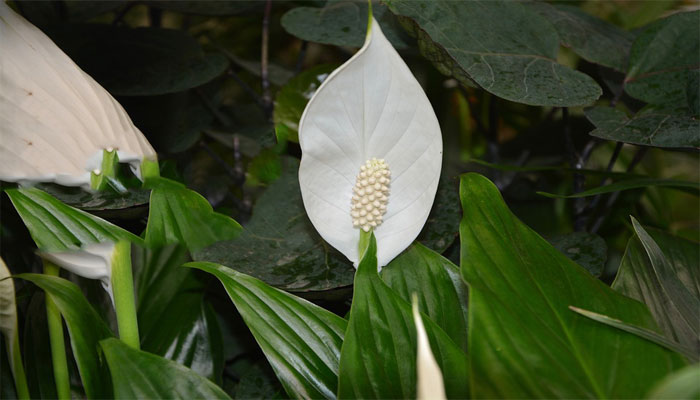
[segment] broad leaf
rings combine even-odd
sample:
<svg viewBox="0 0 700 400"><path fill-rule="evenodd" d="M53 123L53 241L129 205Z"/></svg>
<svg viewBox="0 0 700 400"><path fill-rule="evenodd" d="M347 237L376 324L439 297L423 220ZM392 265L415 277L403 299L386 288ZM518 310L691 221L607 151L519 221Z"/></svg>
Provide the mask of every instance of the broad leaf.
<svg viewBox="0 0 700 400"><path fill-rule="evenodd" d="M685 191L696 195L700 195L700 183L691 181L684 181L672 179L641 178L639 179L632 179L624 180L577 193L569 195L564 195L542 192L536 192L546 197L555 198L577 198L588 197L602 194L634 189L644 188L656 186L659 187L667 187Z"/></svg>
<svg viewBox="0 0 700 400"><path fill-rule="evenodd" d="M700 14L699 10L694 12L677 13L649 25L635 40L631 51L628 71L625 80L625 91L632 97L654 104L670 104L676 107L684 107L688 106L686 92L689 81L689 71L700 69L700 36L697 31Z"/></svg>
<svg viewBox="0 0 700 400"><path fill-rule="evenodd" d="M208 272L216 276L222 283L245 322L253 334L289 395L295 398L325 398L334 399L337 389L340 349L343 342L347 322L334 314L299 298L274 288L255 278L235 271L224 266L211 263L195 262L187 265Z"/></svg>
<svg viewBox="0 0 700 400"><path fill-rule="evenodd" d="M415 398L417 385L416 372L417 347L416 332L410 304L398 295L382 281L377 272L377 244L373 235L355 276L354 292L347 331L341 354L338 398ZM467 355L431 319L423 317L423 322L433 353L444 376L445 388L448 398L467 398L469 391L467 377Z"/></svg>
<svg viewBox="0 0 700 400"><path fill-rule="evenodd" d="M630 239L617 276L612 286L616 290L647 305L658 324L667 337L693 350L696 354L700 355L700 318L697 311L700 307L700 268L698 263L700 252L698 243L679 238L660 231L651 231L653 238L633 219L636 236Z"/></svg>
<svg viewBox="0 0 700 400"><path fill-rule="evenodd" d="M424 227L417 239L422 244L438 253L443 253L447 248L451 246L458 234L459 226L460 207L456 179L452 179L443 175L440 179L433 206Z"/></svg>
<svg viewBox="0 0 700 400"><path fill-rule="evenodd" d="M624 73L627 69L628 57L634 36L610 23L588 14L577 7L564 4L553 6L543 2L534 2L530 4L535 8L536 12L546 18L554 27L559 35L562 45L570 48L578 55L590 62L599 64Z"/></svg>
<svg viewBox="0 0 700 400"><path fill-rule="evenodd" d="M586 269L594 276L599 277L604 270L607 257L607 246L603 238L597 235L584 232L575 232L568 234L555 236L547 239L550 243L555 248L572 260Z"/></svg>
<svg viewBox="0 0 700 400"><path fill-rule="evenodd" d="M651 109L642 111L630 117L623 111L604 106L599 106L585 110L586 117L595 125L596 129L589 134L599 138L641 145L648 145L658 147L683 148L687 147L696 148L700 147L700 120L684 115L661 109Z"/></svg>
<svg viewBox="0 0 700 400"><path fill-rule="evenodd" d="M358 47L362 46L367 28L368 14L367 1L357 0L329 0L323 8L309 7L297 7L284 14L281 20L282 27L291 34L304 40L333 45ZM373 2L372 7L373 16L378 20L387 37L394 47L399 48L409 47L403 33L395 18L384 5L378 2Z"/></svg>
<svg viewBox="0 0 700 400"><path fill-rule="evenodd" d="M111 25L98 24L72 25L50 33L52 39L83 69L111 93L123 96L132 96L153 95L177 92L199 86L212 80L224 72L228 65L226 58L220 54L206 55L197 41L183 31L150 27L146 28L129 28Z"/></svg>
<svg viewBox="0 0 700 400"><path fill-rule="evenodd" d="M591 77L556 63L559 40L556 30L548 21L521 2L483 1L456 2L447 0L388 0L388 5L392 12L406 18L410 23L413 34L417 36L420 51L436 65L441 72L453 76L465 85L477 84L494 95L513 101L532 105L569 107L592 104L603 92Z"/></svg>
<svg viewBox="0 0 700 400"><path fill-rule="evenodd" d="M324 64L312 68L301 73L290 80L278 91L275 99L273 119L277 126L282 125L286 128L286 133L285 138L294 142L298 142L298 124L306 105L320 85L337 66Z"/></svg>
<svg viewBox="0 0 700 400"><path fill-rule="evenodd" d="M210 381L187 368L177 363L149 353L131 348L119 340L114 338L102 340L99 344L104 352L104 356L108 365L114 385L114 398L119 399L155 399L159 398L170 399L229 399L228 395L220 388Z"/></svg>
<svg viewBox="0 0 700 400"><path fill-rule="evenodd" d="M35 187L46 192L65 204L82 210L91 211L118 210L117 212L127 208L145 206L149 202L150 191L141 189L129 189L124 193L119 193L115 191L107 190L97 192L84 190L81 188L67 187L49 184L40 184Z"/></svg>
<svg viewBox="0 0 700 400"><path fill-rule="evenodd" d="M410 302L416 293L420 310L433 320L463 351L467 351L467 336L468 316L467 309L468 293L467 288L460 275L459 268L443 257L420 244L415 243L381 271L381 277L403 300Z"/></svg>
<svg viewBox="0 0 700 400"><path fill-rule="evenodd" d="M171 244L180 244L187 247L190 252L195 252L218 241L232 239L240 234L241 228L239 224L230 217L214 212L211 206L206 199L196 192L188 189L183 185L177 182L163 178L152 178L147 180L146 186L152 189L150 204L150 211L145 236L146 243L150 247L159 247Z"/></svg>
<svg viewBox="0 0 700 400"><path fill-rule="evenodd" d="M16 277L33 282L51 296L67 325L73 352L87 397L99 399L112 397L112 387L109 374L105 364L99 353L99 341L114 336L104 321L90 304L76 285L64 279L52 276L35 274L21 274Z"/></svg>
<svg viewBox="0 0 700 400"><path fill-rule="evenodd" d="M125 240L141 244L142 239L102 219L64 204L50 195L38 189L11 189L6 191L12 202L28 229L38 248L44 251L59 251L72 250L84 245L109 241L114 242Z"/></svg>
<svg viewBox="0 0 700 400"><path fill-rule="evenodd" d="M700 376L700 364L695 364L686 367L667 376L658 384L653 389L646 397L648 399L696 399L700 398L700 379L697 378Z"/></svg>
<svg viewBox="0 0 700 400"><path fill-rule="evenodd" d="M305 291L326 290L351 285L354 272L352 265L320 239L315 231L304 211L298 180L298 161L291 158L284 158L282 176L270 185L258 199L253 210L253 216L239 237L230 241L219 242L193 254L196 261L209 261L229 266L239 271L256 277L275 287L293 291Z"/></svg>
<svg viewBox="0 0 700 400"><path fill-rule="evenodd" d="M521 222L509 211L495 186L482 175L468 174L462 176L460 193L464 215L460 226L462 275L469 285L469 350L470 354L472 397L604 398L609 397L642 397L653 383L684 363L679 356L646 340L590 320L569 310L570 305L600 313L649 329L655 329L654 320L643 305L614 291L561 253Z"/></svg>

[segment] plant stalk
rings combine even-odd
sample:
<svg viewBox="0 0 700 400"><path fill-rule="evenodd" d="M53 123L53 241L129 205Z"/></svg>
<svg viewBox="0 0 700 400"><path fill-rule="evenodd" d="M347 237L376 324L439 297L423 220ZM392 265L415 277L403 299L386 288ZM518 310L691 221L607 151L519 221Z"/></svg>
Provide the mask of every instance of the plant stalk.
<svg viewBox="0 0 700 400"><path fill-rule="evenodd" d="M63 400L71 400L69 371L68 368L62 320L61 314L50 295L46 292L45 297L50 343L52 358L54 377L56 385L58 399ZM44 259L44 274L51 276L59 276L59 267Z"/></svg>
<svg viewBox="0 0 700 400"><path fill-rule="evenodd" d="M140 343L134 293L131 258L131 243L128 241L120 241L116 243L112 259L111 281L119 333L120 339L126 344L135 349L140 349Z"/></svg>

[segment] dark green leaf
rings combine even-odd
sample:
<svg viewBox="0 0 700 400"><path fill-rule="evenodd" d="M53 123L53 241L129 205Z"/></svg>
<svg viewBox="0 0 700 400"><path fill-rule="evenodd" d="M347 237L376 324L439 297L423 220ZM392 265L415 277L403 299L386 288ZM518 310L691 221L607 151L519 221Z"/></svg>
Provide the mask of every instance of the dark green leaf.
<svg viewBox="0 0 700 400"><path fill-rule="evenodd" d="M288 129L285 138L294 142L298 142L298 125L307 103L321 84L337 66L333 65L324 64L312 68L301 73L290 80L278 91L275 99L274 110L274 121L276 125L283 125Z"/></svg>
<svg viewBox="0 0 700 400"><path fill-rule="evenodd" d="M646 397L648 399L682 399L695 400L700 399L700 379L697 378L700 376L700 364L695 364L686 367L667 376L657 385L653 389Z"/></svg>
<svg viewBox="0 0 700 400"><path fill-rule="evenodd" d="M48 193L60 201L70 206L82 209L88 211L121 210L132 207L144 206L149 202L150 191L140 189L129 189L124 193L118 193L114 191L104 191L92 192L74 187L68 187L50 184L38 184L37 188Z"/></svg>
<svg viewBox="0 0 700 400"><path fill-rule="evenodd" d="M268 374L259 365L255 365L249 369L240 377L240 382L236 385L235 398L240 399L282 399L284 392L277 381L275 377L272 373Z"/></svg>
<svg viewBox="0 0 700 400"><path fill-rule="evenodd" d="M546 18L554 27L559 35L562 45L569 47L578 55L590 62L599 64L623 72L627 70L627 60L632 43L633 35L603 20L588 14L577 7L563 4L552 6L543 2L533 2L531 4L539 14Z"/></svg>
<svg viewBox="0 0 700 400"><path fill-rule="evenodd" d="M299 298L274 288L257 279L217 264L201 262L187 264L213 274L221 281L245 322L253 334L289 395L295 398L334 398L337 390L339 357L347 322L334 314Z"/></svg>
<svg viewBox="0 0 700 400"><path fill-rule="evenodd" d="M114 338L104 340L99 343L104 353L114 384L114 394L116 399L212 399L229 399L225 392L212 382L181 365L153 354L131 348L119 340Z"/></svg>
<svg viewBox="0 0 700 400"><path fill-rule="evenodd" d="M363 45L366 35L368 18L367 13L367 2L355 0L329 0L323 8L309 7L300 7L292 9L282 17L281 24L287 32L301 39L309 41L340 46L346 46L359 47ZM386 6L374 1L372 7L373 15L380 25L384 34L395 48L404 48L408 47L402 31L392 14L388 12Z"/></svg>
<svg viewBox="0 0 700 400"><path fill-rule="evenodd" d="M51 38L85 71L114 95L132 96L153 95L177 92L199 86L210 81L221 74L229 66L226 58L219 54L206 55L197 41L183 31L157 28L129 28L111 25L73 25L50 33Z"/></svg>
<svg viewBox="0 0 700 400"><path fill-rule="evenodd" d="M644 188L653 186L675 188L689 192L696 195L700 195L700 184L696 182L670 179L642 178L640 179L632 179L620 181L581 192L569 195L564 195L542 192L536 192L539 194L551 198L577 198L588 197L596 195L634 189Z"/></svg>
<svg viewBox="0 0 700 400"><path fill-rule="evenodd" d="M181 244L185 246L192 252L199 250L218 241L231 239L239 235L241 231L240 225L230 217L214 212L211 206L205 198L181 184L164 178L149 178L145 185L152 189L148 222L145 236L147 245L152 248L164 246L170 244Z"/></svg>
<svg viewBox="0 0 700 400"><path fill-rule="evenodd" d="M338 398L414 398L416 394L416 330L410 305L383 282L377 273L376 241L372 233L369 245L360 263L355 277L354 292L348 327L341 354ZM447 398L467 398L469 391L467 377L467 356L434 321L428 318L422 318L436 360L443 374Z"/></svg>
<svg viewBox="0 0 700 400"><path fill-rule="evenodd" d="M16 276L34 283L50 295L60 312L68 328L73 354L77 363L81 378L87 397L99 399L111 397L111 391L112 387L107 369L99 353L99 341L114 336L106 324L95 310L88 302L80 290L78 286L62 278L47 275L33 274L21 274Z"/></svg>
<svg viewBox="0 0 700 400"><path fill-rule="evenodd" d="M654 382L684 364L680 356L638 337L598 323L570 311L568 305L590 310L649 329L656 328L652 317L643 305L614 291L562 254L521 222L509 211L496 187L486 178L477 174L467 174L462 177L460 192L464 215L460 226L462 275L469 285L469 347L471 366L472 397L602 398L642 397Z"/></svg>
<svg viewBox="0 0 700 400"><path fill-rule="evenodd" d="M458 2L446 0L417 1L413 0L389 0L388 4L393 13L409 19L422 53L435 64L441 72L453 76L466 85L476 82L479 86L497 96L520 103L547 106L579 106L593 103L603 92L591 77L556 63L559 40L557 33L548 21L520 2L480 1Z"/></svg>
<svg viewBox="0 0 700 400"><path fill-rule="evenodd" d="M467 351L467 337L468 315L467 310L468 292L467 287L460 275L459 268L443 257L420 244L415 243L382 269L381 276L386 283L390 287L406 302L411 302L413 294L417 294L419 309L429 317L465 352Z"/></svg>
<svg viewBox="0 0 700 400"><path fill-rule="evenodd" d="M456 182L452 179L443 176L440 181L433 206L429 216L423 229L417 240L423 244L439 253L443 253L454 241L458 233L460 209L459 200ZM410 297L406 300L410 302Z"/></svg>
<svg viewBox="0 0 700 400"><path fill-rule="evenodd" d="M586 269L594 276L599 277L602 273L604 269L607 256L607 246L603 238L597 235L584 232L576 232L568 234L548 238L551 245L572 260Z"/></svg>
<svg viewBox="0 0 700 400"><path fill-rule="evenodd" d="M654 104L670 104L676 107L687 107L687 101L686 92L689 81L688 71L700 69L700 35L698 35L698 23L700 19L700 12L694 12L677 13L649 25L634 41L630 56L629 68L625 80L625 91L632 97Z"/></svg>
<svg viewBox="0 0 700 400"><path fill-rule="evenodd" d="M66 205L62 203L50 195L38 189L8 189L7 193L40 250L49 251L60 251L74 249L85 244L124 240L141 243L142 239L106 221L82 211Z"/></svg>
<svg viewBox="0 0 700 400"><path fill-rule="evenodd" d="M24 364L27 377L27 381L32 398L39 398L44 399L53 398L57 398L56 387L51 363L46 361L52 358L51 353L46 313L46 306L44 293L39 291L33 295L26 313L23 346Z"/></svg>
<svg viewBox="0 0 700 400"><path fill-rule="evenodd" d="M325 290L351 285L355 270L350 262L323 242L313 227L307 216L302 202L298 178L298 161L291 158L282 158L283 168L282 176L270 185L257 201L253 210L253 216L241 235L235 240L220 242L195 253L192 257L198 261L209 261L232 267L239 271L256 277L273 286L292 291L306 291Z"/></svg>
<svg viewBox="0 0 700 400"><path fill-rule="evenodd" d="M586 117L597 127L589 134L599 138L634 144L676 148L689 147L695 148L700 147L700 120L674 112L663 110L651 110L639 112L630 118L625 112L605 106L599 106L585 110Z"/></svg>
<svg viewBox="0 0 700 400"><path fill-rule="evenodd" d="M700 257L700 248L698 243L675 237L660 231L651 231L658 243L633 219L633 223L637 236L630 239L617 276L612 286L616 290L647 305L658 324L667 337L691 349L700 355L700 318L697 312L700 308L700 271L698 261Z"/></svg>
<svg viewBox="0 0 700 400"><path fill-rule="evenodd" d="M700 70L695 69L688 72L688 83L686 91L686 95L689 108L692 115L696 116L700 115Z"/></svg>

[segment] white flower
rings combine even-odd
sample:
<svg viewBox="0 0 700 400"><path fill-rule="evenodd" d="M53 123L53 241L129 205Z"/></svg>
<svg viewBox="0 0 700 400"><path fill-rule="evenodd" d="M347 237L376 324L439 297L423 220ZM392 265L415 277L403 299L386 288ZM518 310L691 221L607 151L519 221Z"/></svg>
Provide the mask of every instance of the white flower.
<svg viewBox="0 0 700 400"><path fill-rule="evenodd" d="M429 342L418 307L417 297L413 293L413 302L412 306L414 322L416 327L417 335L417 399L422 400L435 400L446 399L442 373L432 353Z"/></svg>
<svg viewBox="0 0 700 400"><path fill-rule="evenodd" d="M442 159L442 142L439 124L427 97L409 69L382 33L378 24L372 17L365 44L352 58L332 73L322 84L309 102L300 121L299 137L302 153L299 177L303 201L311 222L324 239L350 259L357 267L360 230L373 229L377 242L378 267L384 266L411 244L422 229L432 206L438 183ZM384 177L389 178L382 183L376 182Z"/></svg>
<svg viewBox="0 0 700 400"><path fill-rule="evenodd" d="M12 10L4 1L0 0L0 161L0 180L19 183L53 182L63 185L88 187L90 183L90 172L100 168L103 150L116 149L120 161L129 163L138 175L142 159L156 160L156 153L144 136L133 124L124 110L110 94L84 72L41 31Z"/></svg>

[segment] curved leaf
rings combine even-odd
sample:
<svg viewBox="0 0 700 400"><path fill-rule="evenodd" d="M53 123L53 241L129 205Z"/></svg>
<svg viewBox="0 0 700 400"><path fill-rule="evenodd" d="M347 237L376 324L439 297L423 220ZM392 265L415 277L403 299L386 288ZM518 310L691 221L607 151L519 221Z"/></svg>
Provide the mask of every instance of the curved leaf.
<svg viewBox="0 0 700 400"><path fill-rule="evenodd" d="M343 342L347 322L334 314L299 298L269 286L262 281L217 264L201 262L194 262L186 265L212 273L221 281L242 317L256 339L281 382L290 396L296 398L323 398L334 399L337 389L340 347Z"/></svg>
<svg viewBox="0 0 700 400"><path fill-rule="evenodd" d="M417 358L416 341L416 331L410 304L398 295L382 281L377 273L377 243L372 234L368 247L356 273L353 298L347 330L341 353L338 398L415 398L417 386L416 363ZM431 319L423 317L423 322L433 353L444 376L445 390L449 398L467 398L469 391L467 377L467 356Z"/></svg>
<svg viewBox="0 0 700 400"><path fill-rule="evenodd" d="M159 399L227 399L231 398L223 390L210 381L187 368L177 363L149 353L131 348L116 338L112 338L100 341L99 345L102 349L114 383L114 394L116 399Z"/></svg>
<svg viewBox="0 0 700 400"><path fill-rule="evenodd" d="M462 275L469 285L469 347L471 366L472 397L512 397L579 398L642 397L657 380L685 363L679 356L644 339L592 321L569 310L569 305L593 311L649 329L655 329L654 320L643 305L614 291L562 254L521 222L509 211L495 186L485 177L471 173L462 176L460 192L464 215L460 226Z"/></svg>
<svg viewBox="0 0 700 400"><path fill-rule="evenodd" d="M586 269L594 276L599 277L604 270L607 257L607 252L608 248L604 239L597 235L584 232L575 232L567 234L552 237L547 239L555 248L572 260Z"/></svg>
<svg viewBox="0 0 700 400"><path fill-rule="evenodd" d="M76 285L64 279L52 276L35 274L19 274L17 278L25 279L34 283L48 293L59 310L68 328L73 354L77 363L83 385L88 398L110 398L112 394L112 384L106 366L99 353L99 340L115 337L104 321L90 304Z"/></svg>
<svg viewBox="0 0 700 400"><path fill-rule="evenodd" d="M475 82L486 91L508 100L532 105L570 107L591 104L602 94L602 90L589 76L556 63L559 40L556 30L547 21L521 2L495 1L480 1L458 2L446 0L387 0L388 6L396 14L407 18L411 23L413 32L418 38L420 51L443 72L470 86Z"/></svg>
<svg viewBox="0 0 700 400"><path fill-rule="evenodd" d="M328 243L342 253L356 265L359 260L358 250L359 228L353 227L353 219L350 213L354 187L361 168L371 158L385 159L391 174L389 198L383 220L374 230L378 244L379 267L383 267L409 245L417 236L425 223L433 203L439 179L442 160L442 139L438 121L427 97L409 69L385 37L376 21L372 20L364 46L349 60L327 78L309 102L300 122L299 139L302 152L299 179L305 208L314 227Z"/></svg>

